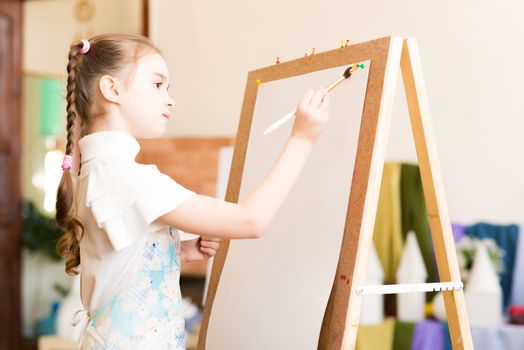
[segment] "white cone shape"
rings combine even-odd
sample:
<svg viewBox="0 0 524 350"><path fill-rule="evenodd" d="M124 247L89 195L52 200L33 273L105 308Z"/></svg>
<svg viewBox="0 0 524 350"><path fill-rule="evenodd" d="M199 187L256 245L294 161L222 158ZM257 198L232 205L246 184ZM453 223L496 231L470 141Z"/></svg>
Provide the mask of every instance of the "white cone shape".
<svg viewBox="0 0 524 350"><path fill-rule="evenodd" d="M384 296L379 294L375 295L367 295L362 297L362 305L360 319L360 324L379 324L383 322L384 318ZM367 267L366 280L366 285L382 285L384 277L383 269L374 246L372 243L372 248L370 254Z"/></svg>
<svg viewBox="0 0 524 350"><path fill-rule="evenodd" d="M473 326L492 326L500 324L502 320L502 292L498 277L493 265L489 258L486 246L480 243L477 247L473 264L465 289L465 298L470 324Z"/></svg>
<svg viewBox="0 0 524 350"><path fill-rule="evenodd" d="M397 284L419 283L424 283L427 277L427 273L419 246L414 231L409 231L407 236L403 251L396 274ZM397 318L402 321L406 321L417 322L425 319L425 293L403 293L397 295Z"/></svg>

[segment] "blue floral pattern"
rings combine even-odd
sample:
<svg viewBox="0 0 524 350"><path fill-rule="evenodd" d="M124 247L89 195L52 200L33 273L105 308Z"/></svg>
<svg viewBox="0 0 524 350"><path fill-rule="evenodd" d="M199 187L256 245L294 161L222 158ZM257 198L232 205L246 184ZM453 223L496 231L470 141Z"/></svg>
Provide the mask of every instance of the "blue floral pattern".
<svg viewBox="0 0 524 350"><path fill-rule="evenodd" d="M163 230L151 233L140 252L137 268L129 271L119 292L111 299L99 308L96 313L92 315L86 330L89 339L82 348L111 350L130 349L181 350L185 349L185 335L184 322L181 306L181 297L179 284L180 272L180 242L178 230L171 227L168 234Z"/></svg>

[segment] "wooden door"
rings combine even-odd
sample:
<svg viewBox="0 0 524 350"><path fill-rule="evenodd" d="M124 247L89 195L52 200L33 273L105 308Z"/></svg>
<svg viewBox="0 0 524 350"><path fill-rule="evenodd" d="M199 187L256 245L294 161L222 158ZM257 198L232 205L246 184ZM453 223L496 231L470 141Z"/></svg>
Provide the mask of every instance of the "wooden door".
<svg viewBox="0 0 524 350"><path fill-rule="evenodd" d="M21 49L21 26L22 4L20 0L0 0L0 349L4 350L19 349L21 336L21 230L22 226L21 213L21 144L22 127L21 122Z"/></svg>

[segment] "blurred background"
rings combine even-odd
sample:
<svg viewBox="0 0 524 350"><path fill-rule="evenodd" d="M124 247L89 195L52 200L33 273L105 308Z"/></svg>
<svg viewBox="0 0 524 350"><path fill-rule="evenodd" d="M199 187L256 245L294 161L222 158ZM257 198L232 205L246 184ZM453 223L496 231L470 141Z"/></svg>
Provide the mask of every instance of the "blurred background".
<svg viewBox="0 0 524 350"><path fill-rule="evenodd" d="M0 349L71 349L67 326L59 326L66 299L75 306L75 279L65 274L63 262L54 255L54 240L58 233L52 219L65 139L65 83L68 48L71 41L113 31L146 35L164 52L172 80L170 92L177 103L164 139L142 141L138 162L153 163L184 186L203 194L224 197L246 79L248 71L275 64L277 55L282 62L312 53L336 49L347 39L351 44L391 35L417 38L424 71L439 161L464 281L471 279L468 312L480 304L485 313L469 315L476 348L524 349L524 329L521 325L524 301L524 253L520 227L524 220L524 159L519 152L524 148L524 103L521 95L524 90L524 26L521 21L524 3L514 0L496 4L482 0L423 2L413 0L360 2L336 0L247 1L89 0L0 0L0 286ZM437 277L402 84L399 80L388 144L387 161L377 221L395 214L401 219L396 227L376 225L375 242L401 241L400 250L377 248L375 271L369 275L388 283L396 282L403 255L423 257L424 270L409 272L423 281L435 281ZM360 329L358 346L363 349L444 349L448 345L446 324L439 299L433 294L402 312L395 297L374 301L376 306ZM206 281L208 263L185 265L181 280L188 330L188 348L194 347ZM381 344L373 343L377 333L385 335ZM392 211L388 203L397 203L400 209ZM417 240L407 239L412 230Z"/></svg>

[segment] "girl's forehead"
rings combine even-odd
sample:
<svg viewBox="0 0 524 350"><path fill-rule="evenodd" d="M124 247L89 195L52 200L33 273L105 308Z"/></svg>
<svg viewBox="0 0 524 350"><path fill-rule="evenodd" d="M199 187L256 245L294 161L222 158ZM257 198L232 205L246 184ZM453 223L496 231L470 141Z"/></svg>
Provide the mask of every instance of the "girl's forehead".
<svg viewBox="0 0 524 350"><path fill-rule="evenodd" d="M139 59L137 69L137 73L143 76L156 76L158 72L165 77L169 77L169 73L168 70L167 65L164 59L160 54L156 53L152 53L146 55Z"/></svg>

